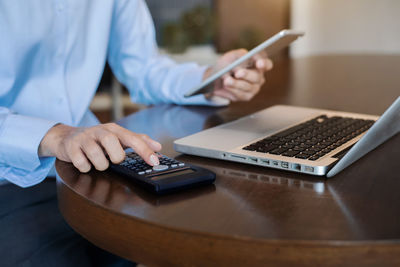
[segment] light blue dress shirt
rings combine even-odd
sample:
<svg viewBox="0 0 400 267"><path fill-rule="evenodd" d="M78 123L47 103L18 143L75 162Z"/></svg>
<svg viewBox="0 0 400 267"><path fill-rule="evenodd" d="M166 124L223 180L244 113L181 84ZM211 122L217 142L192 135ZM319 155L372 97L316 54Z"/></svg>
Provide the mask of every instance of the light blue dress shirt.
<svg viewBox="0 0 400 267"><path fill-rule="evenodd" d="M107 59L115 75L129 89L132 101L147 104L167 103L186 104L211 104L202 95L186 99L182 95L201 81L205 68L193 63L177 64L165 57L158 55L153 23L144 0L44 0L38 1L0 0L0 177L22 187L31 186L40 182L47 176L54 163L55 158L43 158L38 156L38 147L42 138L53 125L60 123L75 126L89 126L99 123L88 109L100 80Z"/></svg>

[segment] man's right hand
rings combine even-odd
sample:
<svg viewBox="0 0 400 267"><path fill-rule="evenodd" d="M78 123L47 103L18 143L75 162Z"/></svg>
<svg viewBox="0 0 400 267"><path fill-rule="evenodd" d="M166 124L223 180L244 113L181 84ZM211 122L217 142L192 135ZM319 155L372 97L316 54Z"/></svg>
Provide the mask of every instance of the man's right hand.
<svg viewBox="0 0 400 267"><path fill-rule="evenodd" d="M56 125L50 129L41 141L38 152L40 157L56 157L61 160L68 162L72 162L74 166L82 172L88 172L92 165L98 170L102 171L108 168L109 164L109 160L113 163L117 164L122 162L125 158L125 153L124 148L133 148L150 166L159 165L159 160L157 156L154 152L161 150L161 144L146 135L134 133L114 123L108 123L86 128L80 127L73 127L61 124Z"/></svg>

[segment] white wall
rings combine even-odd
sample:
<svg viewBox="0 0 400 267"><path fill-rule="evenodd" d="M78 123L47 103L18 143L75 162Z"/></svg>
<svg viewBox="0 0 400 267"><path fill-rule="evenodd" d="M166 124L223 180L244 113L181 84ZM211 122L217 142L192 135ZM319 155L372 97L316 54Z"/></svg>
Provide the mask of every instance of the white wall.
<svg viewBox="0 0 400 267"><path fill-rule="evenodd" d="M369 53L400 54L400 0L292 0L291 5L291 26L293 29L304 30L306 33L305 37L296 42L291 49L291 56L297 57L320 54L353 53L362 54Z"/></svg>

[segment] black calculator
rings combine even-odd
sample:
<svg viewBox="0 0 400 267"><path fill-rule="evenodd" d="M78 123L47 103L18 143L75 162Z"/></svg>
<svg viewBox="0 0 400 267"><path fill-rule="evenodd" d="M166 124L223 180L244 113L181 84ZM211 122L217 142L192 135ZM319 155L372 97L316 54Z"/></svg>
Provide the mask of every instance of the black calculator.
<svg viewBox="0 0 400 267"><path fill-rule="evenodd" d="M147 164L139 155L134 152L128 152L124 161L119 164L111 164L110 168L114 171L128 177L153 192L160 194L167 193L200 185L213 183L215 180L215 173L203 168L175 160L164 155L159 154L160 165L154 166L154 167Z"/></svg>

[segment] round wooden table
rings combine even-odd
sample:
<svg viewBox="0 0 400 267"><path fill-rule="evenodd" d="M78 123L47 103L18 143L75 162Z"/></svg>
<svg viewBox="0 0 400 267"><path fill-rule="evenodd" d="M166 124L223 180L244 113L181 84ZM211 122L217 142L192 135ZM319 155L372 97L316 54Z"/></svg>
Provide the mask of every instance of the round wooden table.
<svg viewBox="0 0 400 267"><path fill-rule="evenodd" d="M172 157L208 168L218 174L215 184L164 196L157 196L143 190L128 179L108 171L102 172L92 171L86 175L78 172L70 163L56 161L58 175L57 186L60 210L71 227L94 244L120 256L146 265L167 266L185 265L196 266L213 266L318 265L322 266L365 265L400 266L400 168L400 135L398 134L331 179L293 173L242 164L178 154L172 147L173 140L276 104L290 104L373 114L381 114L400 93L400 57L388 56L323 56L292 60L277 61L274 70L268 74L268 83L253 101L246 103L236 103L224 108L190 107L163 105L142 110L123 119L119 123L130 130L145 133L163 143L162 153Z"/></svg>

